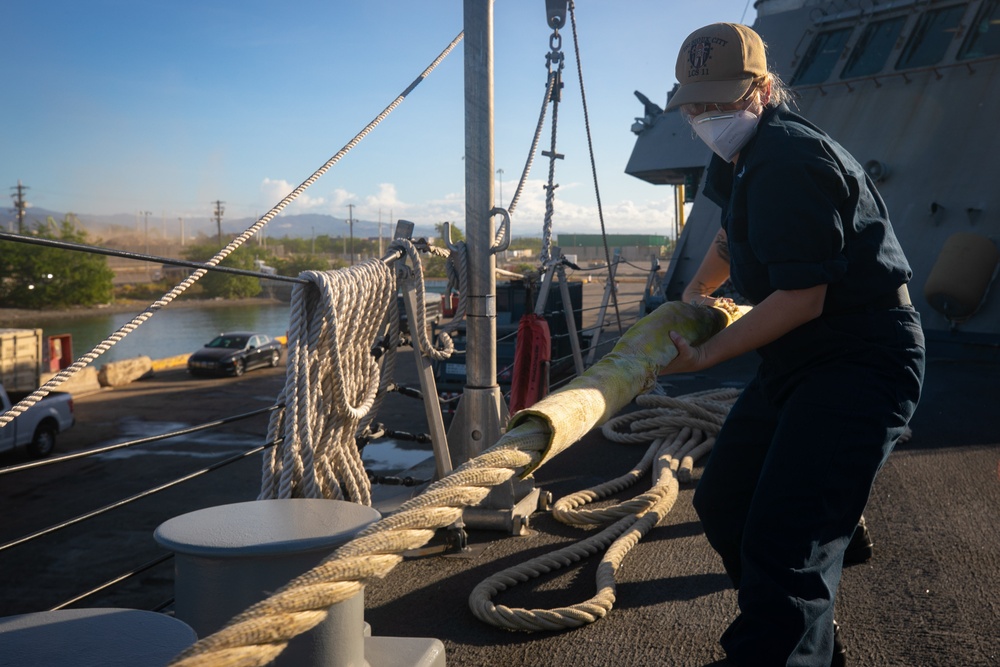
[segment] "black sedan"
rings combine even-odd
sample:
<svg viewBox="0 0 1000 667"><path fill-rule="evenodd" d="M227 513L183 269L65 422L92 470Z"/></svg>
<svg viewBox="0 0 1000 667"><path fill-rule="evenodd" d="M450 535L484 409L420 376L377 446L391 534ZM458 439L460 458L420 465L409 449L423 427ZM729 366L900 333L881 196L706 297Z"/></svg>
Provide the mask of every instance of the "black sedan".
<svg viewBox="0 0 1000 667"><path fill-rule="evenodd" d="M247 370L264 366L277 367L281 357L282 344L266 335L254 332L232 332L219 335L198 351L192 354L188 360L188 370L192 375L211 374L225 374L240 376Z"/></svg>

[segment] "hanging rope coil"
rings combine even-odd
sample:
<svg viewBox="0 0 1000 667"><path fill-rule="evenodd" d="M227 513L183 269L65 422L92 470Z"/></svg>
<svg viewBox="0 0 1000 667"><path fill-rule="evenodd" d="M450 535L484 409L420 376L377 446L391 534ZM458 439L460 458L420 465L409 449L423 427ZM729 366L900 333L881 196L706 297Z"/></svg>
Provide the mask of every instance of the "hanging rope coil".
<svg viewBox="0 0 1000 667"><path fill-rule="evenodd" d="M272 415L267 440L281 442L265 456L260 498L321 498L344 499L367 505L371 504L370 485L355 439L362 420L368 415L382 386L380 367L372 353L396 293L395 272L378 258L335 272L306 271L299 275L312 283L295 286L291 304L286 383L277 400L288 407Z"/></svg>
<svg viewBox="0 0 1000 667"><path fill-rule="evenodd" d="M426 308L424 282L422 265L418 251L414 243L407 239L396 239L389 248L401 248L410 262L410 266L418 286L416 291L417 313L415 314L416 320L411 327L411 333L422 355L438 361L448 359L454 352L454 342L446 329L439 332L438 341L441 347L437 349L430 339L426 327L422 324L426 322ZM428 245L428 251L435 252L442 254L448 251Z"/></svg>

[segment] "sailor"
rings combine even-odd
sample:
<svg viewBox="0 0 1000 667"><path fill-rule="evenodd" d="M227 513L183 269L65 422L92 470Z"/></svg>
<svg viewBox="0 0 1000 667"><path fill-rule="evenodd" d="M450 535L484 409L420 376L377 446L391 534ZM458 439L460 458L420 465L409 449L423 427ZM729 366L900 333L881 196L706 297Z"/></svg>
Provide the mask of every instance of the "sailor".
<svg viewBox="0 0 1000 667"><path fill-rule="evenodd" d="M912 272L895 236L882 199L858 162L826 133L789 109L790 92L767 67L765 45L754 31L743 25L720 23L697 29L682 44L676 65L677 87L666 107L679 110L714 153L706 175L705 196L722 208L721 227L682 298L690 304L716 304L715 292L727 279L754 307L749 313L700 346L690 346L677 332L670 333L679 353L665 373L695 372L756 349L760 359L758 371L730 411L696 490L694 503L707 536L738 592L739 613L720 639L730 664L823 667L847 662L833 613L846 550L868 499L875 477L916 409L924 374L924 342L919 318L905 291Z"/></svg>

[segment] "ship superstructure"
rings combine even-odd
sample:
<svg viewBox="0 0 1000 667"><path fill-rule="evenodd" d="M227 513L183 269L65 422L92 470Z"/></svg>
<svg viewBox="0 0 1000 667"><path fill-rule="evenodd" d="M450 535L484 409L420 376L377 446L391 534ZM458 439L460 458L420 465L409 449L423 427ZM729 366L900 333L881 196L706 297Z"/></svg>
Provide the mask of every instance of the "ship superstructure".
<svg viewBox="0 0 1000 667"><path fill-rule="evenodd" d="M1000 151L1000 134L996 125L1000 110L1000 1L894 0L758 0L755 28L768 44L769 64L797 94L797 110L831 135L858 158L886 201L894 228L915 273L909 291L933 346L951 353L968 350L994 355L1000 343L1000 297L990 288L998 271L1000 227L1000 194L993 166ZM665 279L666 299L678 299L719 225L719 209L699 194L710 153L690 130L679 112L660 113L656 105L646 100L644 114L632 128L638 137L626 171L651 183L683 186L694 204Z"/></svg>

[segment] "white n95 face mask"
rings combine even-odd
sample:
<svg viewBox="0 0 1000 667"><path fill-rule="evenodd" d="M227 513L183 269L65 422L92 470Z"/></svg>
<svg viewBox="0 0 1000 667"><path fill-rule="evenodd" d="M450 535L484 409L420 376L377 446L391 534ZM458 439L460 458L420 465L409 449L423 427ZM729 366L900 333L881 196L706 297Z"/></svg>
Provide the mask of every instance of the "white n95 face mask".
<svg viewBox="0 0 1000 667"><path fill-rule="evenodd" d="M746 110L737 111L708 111L690 119L693 130L712 151L728 162L742 149L754 134L759 120L758 116Z"/></svg>

